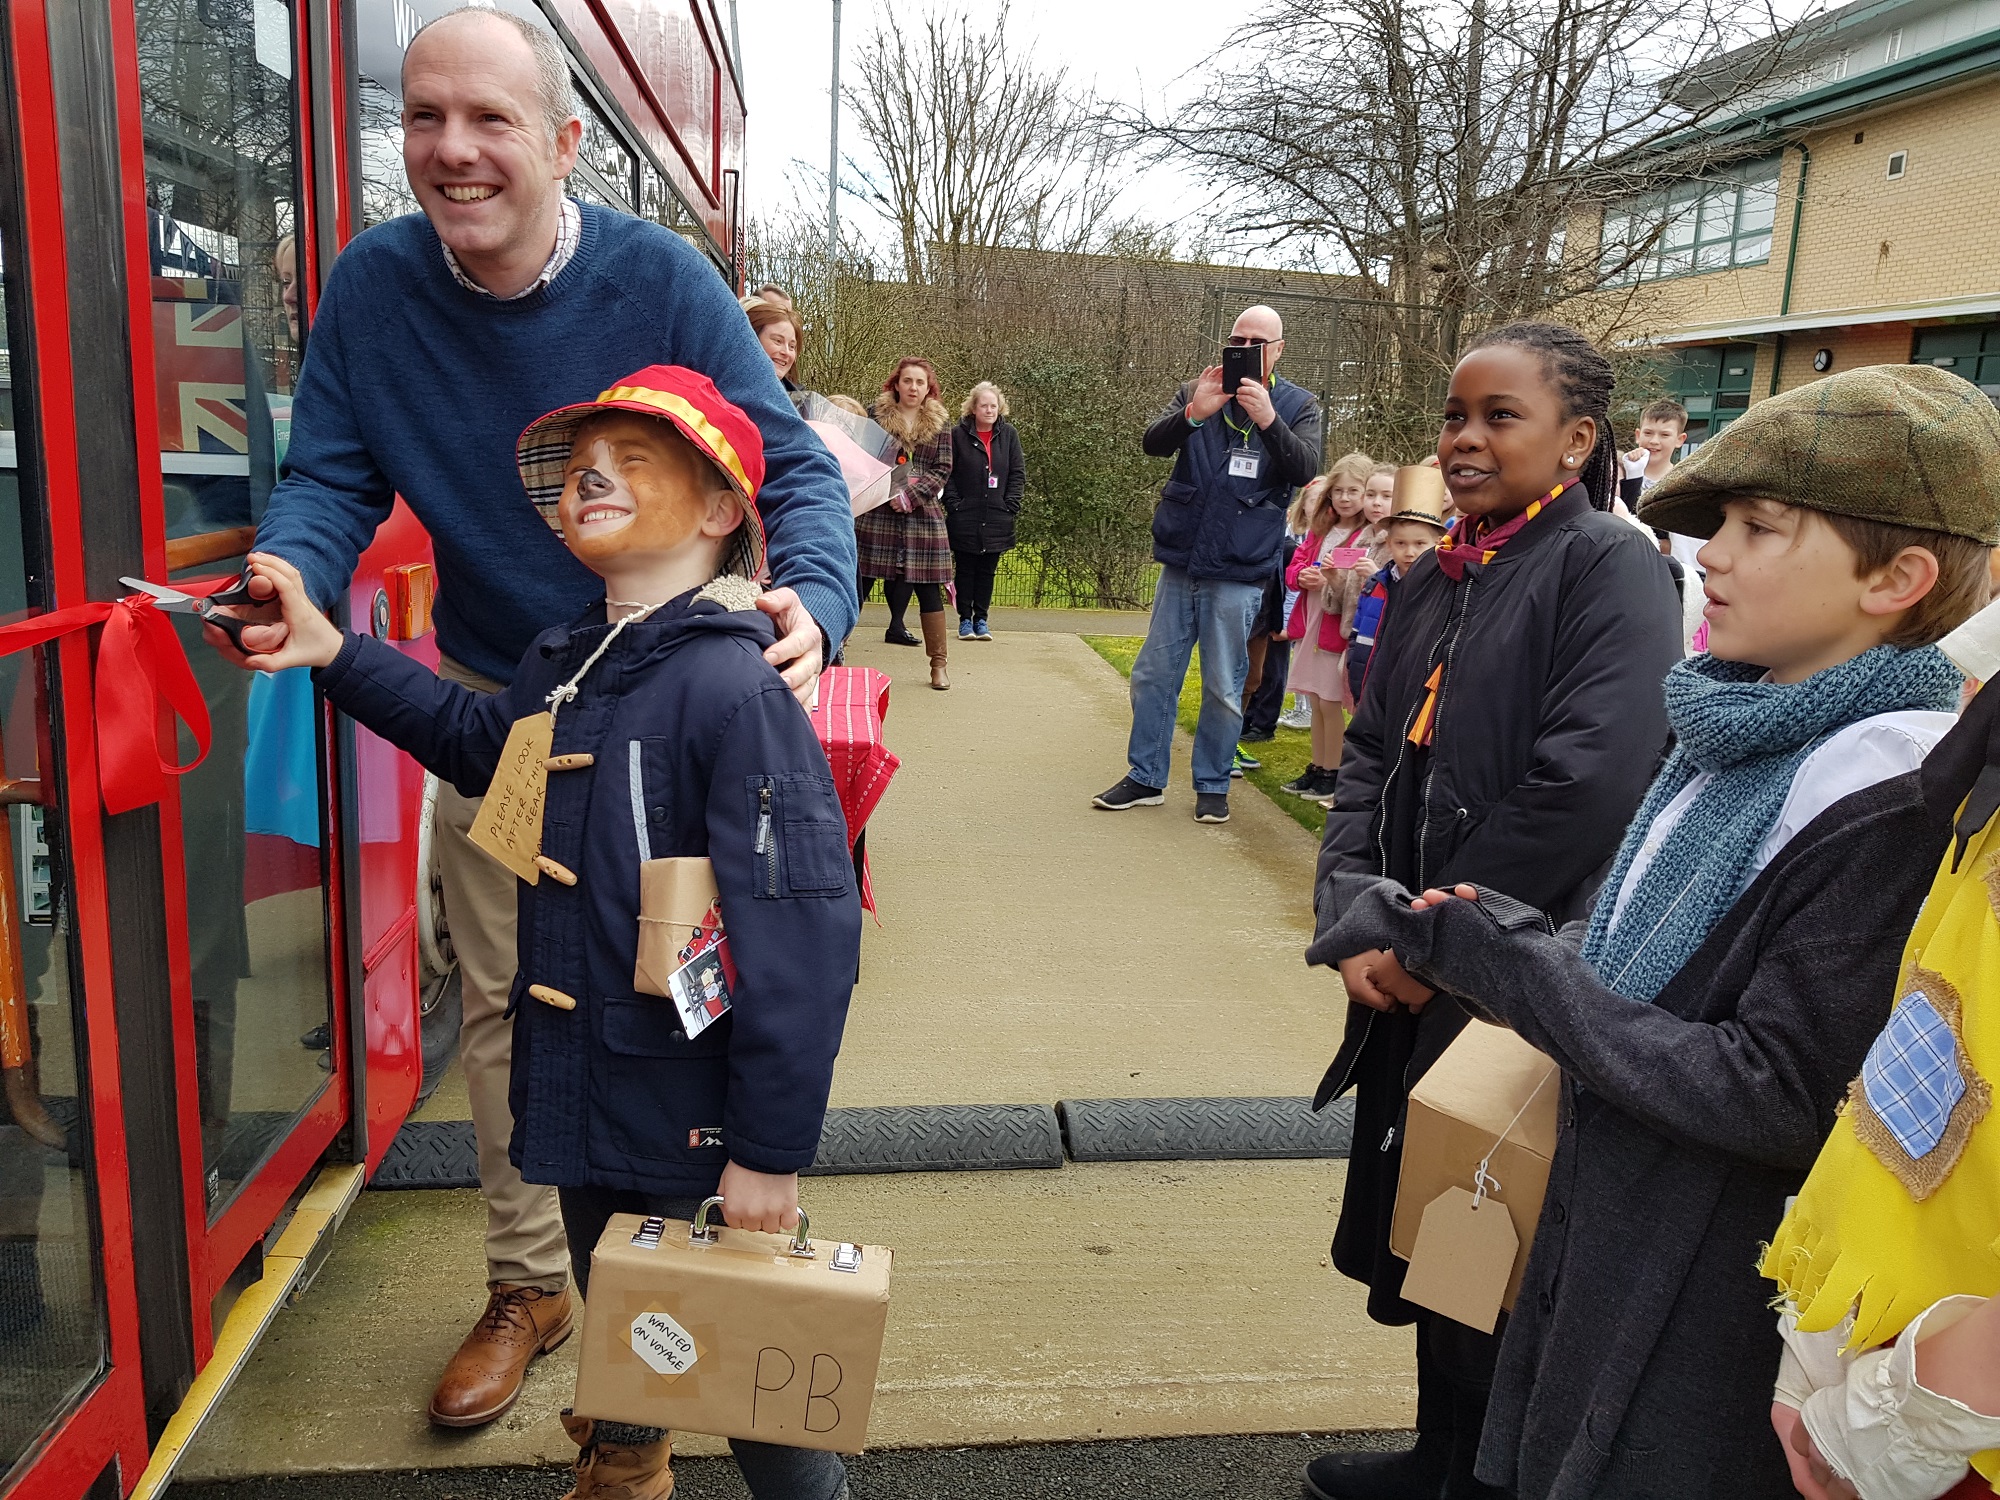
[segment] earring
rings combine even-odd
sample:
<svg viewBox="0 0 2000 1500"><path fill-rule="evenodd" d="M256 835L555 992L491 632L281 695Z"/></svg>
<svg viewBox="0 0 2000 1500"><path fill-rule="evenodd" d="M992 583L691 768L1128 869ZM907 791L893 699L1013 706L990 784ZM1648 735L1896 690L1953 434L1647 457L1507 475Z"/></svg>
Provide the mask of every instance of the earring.
<svg viewBox="0 0 2000 1500"><path fill-rule="evenodd" d="M1566 466L1573 467L1577 465L1577 459L1573 456L1566 456L1563 461Z"/></svg>

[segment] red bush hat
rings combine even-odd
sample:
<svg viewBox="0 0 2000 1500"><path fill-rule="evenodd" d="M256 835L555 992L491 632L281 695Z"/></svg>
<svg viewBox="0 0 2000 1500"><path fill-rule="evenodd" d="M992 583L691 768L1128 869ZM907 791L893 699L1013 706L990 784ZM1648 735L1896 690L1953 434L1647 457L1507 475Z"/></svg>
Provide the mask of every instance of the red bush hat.
<svg viewBox="0 0 2000 1500"><path fill-rule="evenodd" d="M553 528L560 529L556 508L564 488L566 468L577 428L593 415L616 409L666 420L717 466L744 503L745 519L724 562L724 570L755 579L764 570L766 537L755 499L766 474L761 433L745 412L725 397L705 375L681 366L651 365L623 379L591 401L558 408L532 422L517 440L517 465L530 498Z"/></svg>

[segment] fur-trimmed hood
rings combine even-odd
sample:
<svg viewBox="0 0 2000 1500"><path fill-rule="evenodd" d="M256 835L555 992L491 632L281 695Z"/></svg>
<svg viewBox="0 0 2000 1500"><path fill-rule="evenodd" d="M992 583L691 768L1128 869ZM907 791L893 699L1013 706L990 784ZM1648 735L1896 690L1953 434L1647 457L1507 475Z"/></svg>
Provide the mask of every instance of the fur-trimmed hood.
<svg viewBox="0 0 2000 1500"><path fill-rule="evenodd" d="M900 442L906 451L913 451L918 447L931 441L952 423L946 407L935 397L927 398L923 405L913 412L901 406L893 392L882 392L875 403L873 419Z"/></svg>

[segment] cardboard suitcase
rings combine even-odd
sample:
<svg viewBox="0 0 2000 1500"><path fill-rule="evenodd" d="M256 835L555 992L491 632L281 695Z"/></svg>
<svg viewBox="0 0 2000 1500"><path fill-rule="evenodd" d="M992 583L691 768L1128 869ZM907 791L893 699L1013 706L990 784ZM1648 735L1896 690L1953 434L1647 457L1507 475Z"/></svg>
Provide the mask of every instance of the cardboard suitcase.
<svg viewBox="0 0 2000 1500"><path fill-rule="evenodd" d="M580 1415L777 1444L855 1454L864 1446L887 1317L892 1253L887 1247L811 1242L805 1219L793 1237L714 1227L706 1221L721 1199L704 1202L695 1222L614 1214L594 1251L574 1406Z"/></svg>

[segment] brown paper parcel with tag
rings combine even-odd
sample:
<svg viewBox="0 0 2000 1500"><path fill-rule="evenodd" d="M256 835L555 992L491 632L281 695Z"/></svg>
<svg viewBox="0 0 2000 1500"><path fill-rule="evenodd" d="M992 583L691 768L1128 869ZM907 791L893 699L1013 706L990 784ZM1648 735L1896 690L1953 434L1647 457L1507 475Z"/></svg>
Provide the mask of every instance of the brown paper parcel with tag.
<svg viewBox="0 0 2000 1500"><path fill-rule="evenodd" d="M579 1415L792 1446L857 1454L864 1448L887 1318L892 1252L880 1246L843 1247L821 1238L810 1260L792 1256L789 1237L722 1228L715 1243L690 1245L690 1224L669 1219L655 1247L632 1242L644 1220L634 1214L614 1214L594 1251L574 1406ZM840 1269L842 1248L860 1250L854 1270Z"/></svg>
<svg viewBox="0 0 2000 1500"><path fill-rule="evenodd" d="M1489 1175L1499 1185L1488 1192L1505 1206L1520 1243L1502 1304L1511 1312L1518 1294L1546 1190L1556 1141L1560 1084L1555 1064L1506 1028L1475 1020L1467 1026L1410 1092L1399 1188L1390 1238L1391 1250L1408 1261L1425 1209L1451 1186L1476 1191L1474 1173L1490 1151Z"/></svg>
<svg viewBox="0 0 2000 1500"><path fill-rule="evenodd" d="M703 857L681 857L647 860L640 864L640 911L634 986L642 994L669 996L668 979L680 966L679 952L695 932L719 894L710 859Z"/></svg>

